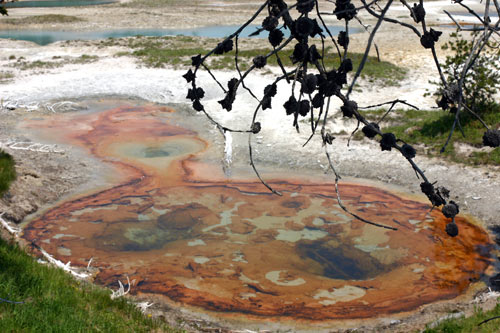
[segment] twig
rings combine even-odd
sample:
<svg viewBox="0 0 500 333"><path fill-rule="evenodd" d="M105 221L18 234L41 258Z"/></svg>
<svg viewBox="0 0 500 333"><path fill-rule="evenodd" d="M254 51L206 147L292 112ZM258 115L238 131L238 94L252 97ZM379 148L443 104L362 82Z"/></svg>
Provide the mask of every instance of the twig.
<svg viewBox="0 0 500 333"><path fill-rule="evenodd" d="M70 262L69 262L65 264L62 262L56 259L48 253L41 247L33 243L32 243L42 254L48 261L50 263L57 267L61 268L65 271L68 272L75 277L81 279L86 279L90 277L90 274L84 273L80 273L78 272L70 266Z"/></svg>
<svg viewBox="0 0 500 333"><path fill-rule="evenodd" d="M463 104L464 109L470 113L479 120L484 127L488 130L490 129L489 127L480 116L467 106L468 105Z"/></svg>
<svg viewBox="0 0 500 333"><path fill-rule="evenodd" d="M362 109L368 109L382 106L390 104L396 104L400 103L411 107L417 110L419 110L420 109L416 106L412 104L411 104L404 100L396 99L396 100L385 102L379 104L367 106L360 106L357 108Z"/></svg>
<svg viewBox="0 0 500 333"><path fill-rule="evenodd" d="M373 16L375 17L391 23L398 24L405 27L410 29L411 30L419 37L421 37L421 33L412 25L399 21L395 19L384 17L384 12L380 15L375 12L367 6L366 8L369 13ZM365 3L365 0L361 0L362 3Z"/></svg>
<svg viewBox="0 0 500 333"><path fill-rule="evenodd" d="M131 284L128 275L127 276L127 281L128 287L127 291L125 291L124 286L120 280L118 280L119 285L119 289L115 291L111 290L112 292L111 296L109 297L112 299L114 299L125 296L126 295L130 292Z"/></svg>
<svg viewBox="0 0 500 333"><path fill-rule="evenodd" d="M11 301L6 299L0 298L0 302L2 302L12 304L25 304L25 302L21 302Z"/></svg>
<svg viewBox="0 0 500 333"><path fill-rule="evenodd" d="M362 59L360 63L346 95L346 98L348 98L354 87L356 81L364 67L375 35L383 20L385 15L392 4L393 0L389 0L383 10L375 26L368 39L367 45ZM361 0L363 4L366 4L365 0Z"/></svg>
<svg viewBox="0 0 500 333"><path fill-rule="evenodd" d="M333 165L330 155L326 149L325 148L325 152L330 166L335 175L335 188L337 199L339 205L344 211L352 216L358 220L365 223L378 227L392 230L397 231L398 229L396 228L381 224L370 221L363 218L358 215L351 212L343 205L340 194L338 186L338 182L340 178L339 174L338 174Z"/></svg>
<svg viewBox="0 0 500 333"><path fill-rule="evenodd" d="M266 1L245 24L223 41L235 38L236 48L234 60L240 80L232 81L225 99L220 102L223 108L230 110L240 84L259 102L253 114L250 129L238 130L229 129L218 122L208 114L197 98L198 93L202 95L201 91L196 90L196 71L204 65L206 58L215 52L215 48L203 57L197 56L192 58L195 69L193 78L192 72L185 78L191 81L193 89L187 94L195 101L194 108L203 111L210 121L216 125L222 132L249 132L248 142L250 163L259 180L274 193L280 194L263 180L254 163L251 134L260 131L260 123L256 123L257 115L261 108L269 108L274 93L269 94L269 89L265 91L265 95L261 98L245 85L244 80L252 71L265 65L268 58L275 55L283 76L274 83L284 78L290 86L290 97L286 111L294 117L293 126L299 131L298 117L309 114L311 123L311 133L304 146L312 140L322 117L321 136L323 143L331 141L330 134L325 131L332 96L343 102L342 111L344 117L356 117L357 125L347 144L362 123L367 126L371 137L377 135L382 137L381 145L383 150L397 149L407 160L413 169L417 178L423 181L423 185L433 186L412 158L415 156L414 149L390 133L384 133L369 122L358 110L387 105L391 105L378 122L382 120L400 103L418 110L418 107L399 99L366 107L358 107L349 97L364 68L373 43L379 59L379 51L374 39L382 22L397 24L409 29L420 38L422 46L431 49L433 60L443 86L445 90L450 89L436 52L435 44L440 34L434 35L432 29L428 30L423 9L424 1L420 0L417 7L410 7L406 0L400 0L416 21L421 22L421 31L416 27L389 17L388 11L394 0L388 0L381 9L377 0L369 2L362 0L363 7L355 8L350 4L338 11L344 4L331 0L326 1L335 4L336 8L333 12L327 13L319 11L319 0L309 0L288 6L285 2L280 2L278 15L276 2ZM260 27L258 31L288 28L292 35L285 41L270 42L273 46L272 51L255 59L249 69L242 73L239 67L239 51L238 38L241 31L258 17L267 5L268 11L268 18L274 26ZM364 26L365 30L369 30L356 15L361 8L378 20L370 33L362 59L348 87L345 87L347 74L352 70L352 62L348 59L349 49L349 21L354 18ZM483 49L497 32L500 20L493 27L490 23L488 8L491 0L487 0L484 18L478 17L485 31L482 42L476 42L467 62L461 72L456 74L461 97L451 102L459 106L450 134L450 138L456 126L461 127L459 116L461 108L468 109L463 103L463 85L465 76ZM344 41L338 44L325 23L322 15L337 15L338 20L345 20ZM325 37L321 31L326 31L335 47L341 62L341 67L328 69L325 66ZM291 58L296 68L287 74L280 57L281 50L292 41L297 41ZM342 208L348 211L341 201L337 183L339 178L327 153L331 169L336 173L336 191ZM321 39L321 54L316 49L316 45L311 45L311 38L318 35ZM315 7L319 23L309 19L309 12ZM296 20L291 17L290 9L297 8L300 14ZM315 108L319 108L318 118L315 122L314 113ZM497 0L492 1L500 14L500 7ZM296 85L300 85L300 92L297 99ZM357 215L350 213L356 219L367 222ZM280 18L284 20L283 25L278 28ZM474 115L487 127L485 123L473 112ZM347 94L343 93L343 88L347 89ZM443 198L439 203L447 203ZM373 225L379 225L368 220ZM446 13L457 23L451 15ZM342 53L339 46L343 47Z"/></svg>
<svg viewBox="0 0 500 333"><path fill-rule="evenodd" d="M480 326L488 322L493 320L500 319L500 316L497 316L484 320L477 325Z"/></svg>
<svg viewBox="0 0 500 333"><path fill-rule="evenodd" d="M249 156L250 160L250 164L252 167L254 172L259 179L261 183L273 193L281 196L283 195L279 192L273 189L261 176L256 167L254 163L252 149L252 145L251 141L252 135L250 134L249 133L248 140Z"/></svg>
<svg viewBox="0 0 500 333"><path fill-rule="evenodd" d="M11 234L16 237L18 237L21 231L21 229L16 227L12 227L7 221L3 219L3 214L4 216L5 212L1 212L3 213L0 213L0 222L5 229Z"/></svg>

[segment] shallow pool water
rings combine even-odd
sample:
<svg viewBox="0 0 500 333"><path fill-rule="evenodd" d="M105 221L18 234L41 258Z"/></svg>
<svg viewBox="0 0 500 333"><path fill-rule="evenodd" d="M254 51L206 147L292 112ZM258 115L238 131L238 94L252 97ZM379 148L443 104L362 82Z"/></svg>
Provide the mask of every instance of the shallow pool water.
<svg viewBox="0 0 500 333"><path fill-rule="evenodd" d="M92 40L110 38L115 38L137 36L151 36L155 37L166 36L187 36L200 37L223 38L229 36L240 27L236 25L228 25L224 26L210 26L187 29L117 29L101 31L81 32L62 31L40 30L6 30L0 31L0 38L6 38L30 41L42 45L46 45L57 41L72 40ZM240 37L247 37L256 30L258 26L254 25L250 25L243 30ZM329 29L334 36L343 28L335 26L330 26ZM254 38L267 38L268 32L262 32ZM285 36L289 36L289 30L283 29ZM351 29L351 33L355 33L357 29Z"/></svg>
<svg viewBox="0 0 500 333"><path fill-rule="evenodd" d="M455 297L464 292L472 281L477 281L489 264L490 241L486 232L462 217L456 219L462 233L456 238L449 238L444 231L447 221L436 211L429 211L429 205L378 188L359 184L341 184L342 200L357 214L396 227L398 231L376 228L355 220L337 205L332 184L323 178L305 178L292 173L268 179L283 195L273 195L259 182L250 178L225 178L219 167L208 162L205 155L211 144L185 125L178 125L182 116L173 110L152 105L130 105L99 112L48 116L44 119L34 119L24 124L25 129L47 130L52 138L84 148L91 154L113 167L121 178L115 185L80 194L48 210L25 226L23 238L34 242L64 262L85 266L90 258L99 269L95 282L114 287L118 280L136 280L131 293L163 295L166 299L214 311L221 315L258 316L259 320L284 317L290 319L323 320L362 318L413 310L426 303Z"/></svg>

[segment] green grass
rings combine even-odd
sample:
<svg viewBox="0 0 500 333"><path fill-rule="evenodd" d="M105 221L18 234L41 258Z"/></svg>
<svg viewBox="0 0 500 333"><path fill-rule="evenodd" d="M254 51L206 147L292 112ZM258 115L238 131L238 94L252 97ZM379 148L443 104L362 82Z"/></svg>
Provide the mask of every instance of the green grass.
<svg viewBox="0 0 500 333"><path fill-rule="evenodd" d="M383 132L391 132L395 134L397 138L415 146L420 153L427 152L428 155L445 157L454 162L472 165L490 164L495 165L500 164L500 148L496 148L489 152L473 152L469 155L465 155L456 150L453 144L455 142L468 144L476 148L482 148L482 139L485 129L481 123L467 113L462 113L460 117L465 137L461 133L457 126L450 143L444 152L440 154L440 150L446 141L453 123L455 115L448 112L440 111L427 111L409 110L407 111L395 111L381 123ZM483 120L493 128L497 128L500 123L500 105L495 105L486 113L482 114ZM383 110L364 112L368 120L377 121L383 113ZM364 136L359 132L355 138L360 139Z"/></svg>
<svg viewBox="0 0 500 333"><path fill-rule="evenodd" d="M49 14L47 15L42 15L30 16L22 18L14 19L3 19L3 22L8 24L17 25L40 24L66 23L80 22L84 20L74 16L63 15L57 14Z"/></svg>
<svg viewBox="0 0 500 333"><path fill-rule="evenodd" d="M79 57L74 59L69 60L68 63L75 64L82 64L94 62L98 60L98 56L84 54Z"/></svg>
<svg viewBox="0 0 500 333"><path fill-rule="evenodd" d="M180 66L185 67L191 65L191 57L200 54L205 54L210 51L209 47L204 46L194 43L194 39L190 37L180 37L176 38L168 37L141 37L130 39L126 46L133 49L131 53L121 52L116 56L132 55L140 59L145 66L159 68L167 66ZM405 78L407 70L385 61L380 62L374 57L369 57L362 72L362 76L373 82L380 79L384 85L396 85ZM235 70L234 60L235 50L222 55L212 55L209 59L208 65L212 69L226 69ZM242 49L238 52L240 69L245 70L251 66L253 58L260 55L264 55L269 53L270 49L258 48L260 49ZM338 68L340 62L337 54L330 49L326 53L324 60L325 66L329 69ZM280 58L285 67L290 67L294 66L290 58L293 52L290 48L281 51ZM353 61L354 71L357 70L363 55L357 53L349 54L349 58ZM278 66L277 58L273 56L268 59L268 65L273 66ZM208 46L215 46L218 39L211 39Z"/></svg>
<svg viewBox="0 0 500 333"><path fill-rule="evenodd" d="M485 164L487 164L500 165L500 148L496 147L493 151L488 153L486 152L473 152L471 158L470 158L472 163L476 165Z"/></svg>
<svg viewBox="0 0 500 333"><path fill-rule="evenodd" d="M8 189L11 183L15 180L16 176L14 161L12 156L0 150L0 195L3 195Z"/></svg>
<svg viewBox="0 0 500 333"><path fill-rule="evenodd" d="M190 66L191 62L191 57L197 54L207 53L209 51L197 45L192 37L179 36L181 37L139 37L127 39L123 45L134 50L131 52L119 52L115 56L133 56L139 58L145 66L149 67L160 68L170 65ZM116 40L108 39L105 44L111 43L116 44ZM178 47L180 43L183 47Z"/></svg>
<svg viewBox="0 0 500 333"><path fill-rule="evenodd" d="M3 83L8 81L14 78L14 74L11 72L4 71L0 71L0 83Z"/></svg>
<svg viewBox="0 0 500 333"><path fill-rule="evenodd" d="M186 1L178 0L133 0L128 2L120 4L121 7L134 8L161 8L183 3Z"/></svg>
<svg viewBox="0 0 500 333"><path fill-rule="evenodd" d="M19 70L47 69L50 69L60 67L64 65L60 62L48 61L42 61L38 60L30 62L29 61L21 60L20 59L11 66L21 69Z"/></svg>
<svg viewBox="0 0 500 333"><path fill-rule="evenodd" d="M484 312L480 309L476 310L472 316L465 318L453 319L449 319L442 322L436 327L431 329L431 328L424 330L424 333L469 333L473 332L490 333L499 332L500 324L500 319L493 320L480 326L477 325L484 320L500 315L500 304L497 304L493 310Z"/></svg>
<svg viewBox="0 0 500 333"><path fill-rule="evenodd" d="M24 58L18 58L11 66L18 68L22 70L49 69L58 68L68 64L84 64L94 62L98 60L98 56L92 55L88 55L84 54L79 57L73 58L62 58L55 55L52 59L55 61L43 61L39 60L30 62L25 60Z"/></svg>
<svg viewBox="0 0 500 333"><path fill-rule="evenodd" d="M0 332L52 332L56 331L65 332L86 332L93 331L116 332L139 332L154 331L181 332L167 326L162 322L144 315L124 298L111 300L109 291L85 282L78 282L62 270L44 265L38 263L17 246L0 239L0 298L16 302L24 302L24 304L13 304L5 302L0 302Z"/></svg>
<svg viewBox="0 0 500 333"><path fill-rule="evenodd" d="M144 64L149 67L154 67L158 68L163 67L166 65L176 65L189 66L191 63L191 56L201 53L205 53L207 51L202 49L196 48L192 49L190 48L186 49L158 48L146 48L138 50L132 52L132 55L141 59ZM212 68L217 69L222 69L227 67L224 65L219 65L217 66L212 66Z"/></svg>
<svg viewBox="0 0 500 333"><path fill-rule="evenodd" d="M383 61L379 62L376 57L369 56L362 72L362 76L372 79L379 79L384 80L386 84L393 85L397 84L401 80L405 78L407 71L406 69L399 67L389 62ZM337 68L340 64L338 55L331 49L327 50L323 61L327 69ZM268 53L269 49L258 49L254 50L244 50L239 52L239 55L247 59L247 63L249 64L253 58L259 55L264 55ZM279 57L284 65L291 68L293 65L290 57L294 50L283 50ZM356 71L364 54L356 53L352 53L347 56L353 61L354 72ZM231 63L234 58L234 52L230 52L228 56L224 56L226 64ZM268 59L268 64L275 66L278 66L277 58L273 56Z"/></svg>

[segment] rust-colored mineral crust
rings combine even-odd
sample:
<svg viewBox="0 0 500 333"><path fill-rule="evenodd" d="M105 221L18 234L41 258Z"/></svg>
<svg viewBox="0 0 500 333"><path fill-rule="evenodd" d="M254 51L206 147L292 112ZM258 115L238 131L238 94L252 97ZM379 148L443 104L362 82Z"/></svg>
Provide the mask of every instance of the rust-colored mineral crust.
<svg viewBox="0 0 500 333"><path fill-rule="evenodd" d="M258 181L225 180L200 176L209 168L197 155L208 146L192 131L170 124L166 115L170 110L148 106L115 109L93 114L56 116L30 125L49 129L62 140L81 146L103 161L112 164L122 180L119 185L71 199L49 210L25 227L24 236L65 262L84 266L92 256L100 271L95 281L110 286L126 275L137 281L131 292L162 294L176 301L210 310L270 317L282 316L312 320L364 318L416 309L419 305L455 297L465 291L471 281L477 280L490 263L488 252L490 244L487 232L463 218L456 218L461 234L455 238L448 237L444 231L447 222L436 209L431 213L427 204L403 198L377 188L352 184L340 185L344 203L361 216L397 227L397 231L381 229L356 221L337 206L332 185L319 180L304 182L298 176L271 180L284 196L271 195Z"/></svg>

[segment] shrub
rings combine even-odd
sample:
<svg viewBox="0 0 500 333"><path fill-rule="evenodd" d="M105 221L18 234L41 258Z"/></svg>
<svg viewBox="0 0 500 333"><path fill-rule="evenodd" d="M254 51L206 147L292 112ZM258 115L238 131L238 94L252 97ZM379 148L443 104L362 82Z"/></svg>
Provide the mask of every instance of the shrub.
<svg viewBox="0 0 500 333"><path fill-rule="evenodd" d="M463 88L463 97L466 106L478 113L484 113L491 109L492 104L496 104L494 96L500 87L500 49L498 49L498 43L491 43L477 57L465 78ZM466 39L459 33L457 32L450 35L452 39L441 47L445 50L452 50L454 54L446 57L446 61L442 66L443 72L446 78L448 86L453 87L459 82L464 67L472 50L474 43L478 38L482 38L482 34L476 33L472 34L473 39ZM441 96L446 93L442 82L434 83L440 85L436 95Z"/></svg>

